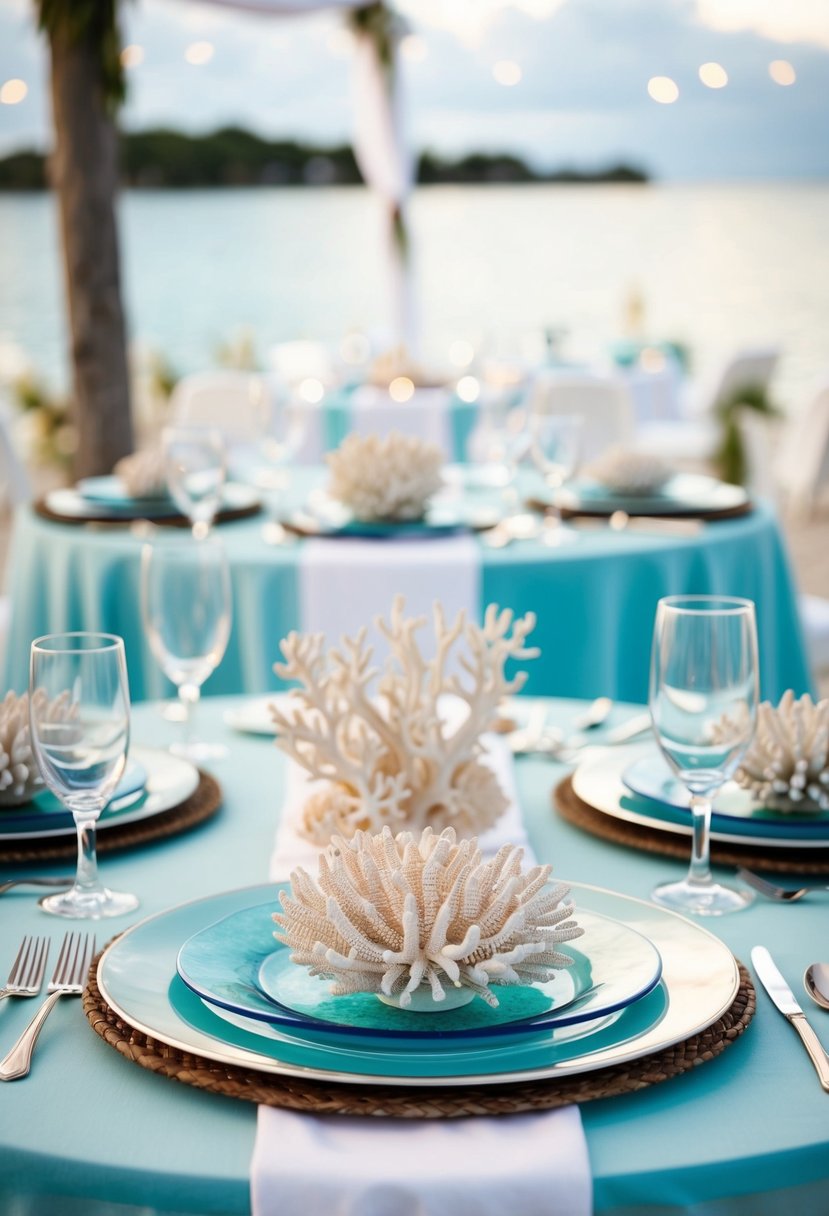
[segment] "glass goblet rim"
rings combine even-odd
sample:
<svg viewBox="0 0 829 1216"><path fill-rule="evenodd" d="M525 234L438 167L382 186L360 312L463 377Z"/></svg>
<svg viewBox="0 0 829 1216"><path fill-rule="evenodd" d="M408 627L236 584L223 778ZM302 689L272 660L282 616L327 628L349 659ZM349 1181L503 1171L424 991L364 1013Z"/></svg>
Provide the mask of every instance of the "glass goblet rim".
<svg viewBox="0 0 829 1216"><path fill-rule="evenodd" d="M684 596L680 595L663 597L658 600L657 607L667 609L678 615L698 616L729 615L737 616L756 612L756 606L754 601L745 597L709 595L700 594Z"/></svg>
<svg viewBox="0 0 829 1216"><path fill-rule="evenodd" d="M107 632L78 630L59 633L41 635L31 642L31 653L75 655L84 654L107 653L124 649L124 641L121 636ZM96 642L92 645L70 645L72 641L82 639Z"/></svg>

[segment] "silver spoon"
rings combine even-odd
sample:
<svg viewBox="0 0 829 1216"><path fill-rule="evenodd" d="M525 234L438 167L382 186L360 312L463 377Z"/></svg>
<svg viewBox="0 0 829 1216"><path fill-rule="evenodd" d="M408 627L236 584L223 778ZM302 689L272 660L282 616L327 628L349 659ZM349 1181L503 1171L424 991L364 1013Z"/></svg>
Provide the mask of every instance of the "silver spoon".
<svg viewBox="0 0 829 1216"><path fill-rule="evenodd" d="M823 963L813 963L808 966L804 974L804 985L808 994L818 1006L829 1011L829 964Z"/></svg>

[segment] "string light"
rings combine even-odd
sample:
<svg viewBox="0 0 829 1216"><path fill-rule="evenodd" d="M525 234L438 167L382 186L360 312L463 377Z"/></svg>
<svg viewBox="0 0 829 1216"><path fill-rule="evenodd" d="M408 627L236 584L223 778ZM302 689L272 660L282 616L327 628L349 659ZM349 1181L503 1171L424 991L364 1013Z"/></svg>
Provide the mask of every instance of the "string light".
<svg viewBox="0 0 829 1216"><path fill-rule="evenodd" d="M28 87L22 79L14 78L6 81L0 88L0 103L7 105L16 105L23 101L27 95L28 91Z"/></svg>
<svg viewBox="0 0 829 1216"><path fill-rule="evenodd" d="M795 69L789 61L785 60L774 60L769 65L768 71L772 81L781 86L789 86L795 83L797 79Z"/></svg>
<svg viewBox="0 0 829 1216"><path fill-rule="evenodd" d="M126 69L130 69L138 66L143 62L145 54L143 47L137 44L129 44L123 48L120 54L120 59L122 66Z"/></svg>
<svg viewBox="0 0 829 1216"><path fill-rule="evenodd" d="M298 393L302 400L309 404L318 404L322 399L324 395L324 386L321 381L315 378L306 378L298 385Z"/></svg>
<svg viewBox="0 0 829 1216"><path fill-rule="evenodd" d="M675 81L669 77L663 76L654 76L648 82L647 90L651 99L661 104L672 104L679 98L679 89Z"/></svg>
<svg viewBox="0 0 829 1216"><path fill-rule="evenodd" d="M189 45L185 51L185 58L188 63L195 66L201 66L207 64L213 58L215 50L213 44L207 41L198 41Z"/></svg>
<svg viewBox="0 0 829 1216"><path fill-rule="evenodd" d="M500 60L495 63L492 68L492 74L496 82L505 87L512 87L516 85L521 81L523 73L519 64L513 60Z"/></svg>
<svg viewBox="0 0 829 1216"><path fill-rule="evenodd" d="M726 86L728 82L728 75L722 65L716 62L708 62L701 65L698 72L700 81L707 87L713 89L720 89Z"/></svg>

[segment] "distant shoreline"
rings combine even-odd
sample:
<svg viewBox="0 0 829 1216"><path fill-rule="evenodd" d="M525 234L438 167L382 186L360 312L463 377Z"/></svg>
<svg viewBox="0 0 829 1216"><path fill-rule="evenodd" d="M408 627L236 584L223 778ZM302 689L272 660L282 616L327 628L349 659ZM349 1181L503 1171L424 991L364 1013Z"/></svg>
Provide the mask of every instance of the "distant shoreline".
<svg viewBox="0 0 829 1216"><path fill-rule="evenodd" d="M164 128L121 134L121 186L136 189L182 189L273 186L298 187L344 186L364 184L350 145L323 147L282 140L268 140L240 128L226 128L206 135L194 136ZM505 153L474 153L448 160L426 150L417 158L417 185L448 184L462 185L511 184L646 184L650 179L642 169L622 163L589 172L568 167L541 173L516 155ZM49 155L38 150L24 149L0 158L0 192L40 191L50 188Z"/></svg>

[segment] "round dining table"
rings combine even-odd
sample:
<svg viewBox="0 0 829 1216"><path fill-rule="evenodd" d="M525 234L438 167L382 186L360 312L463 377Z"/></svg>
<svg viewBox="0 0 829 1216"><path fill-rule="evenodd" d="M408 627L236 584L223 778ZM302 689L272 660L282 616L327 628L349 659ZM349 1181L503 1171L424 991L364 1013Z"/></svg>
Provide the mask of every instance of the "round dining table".
<svg viewBox="0 0 829 1216"><path fill-rule="evenodd" d="M16 1216L149 1216L153 1213L247 1214L250 1210L249 1181L257 1112L251 1103L200 1091L143 1069L98 1038L85 1019L78 998L60 1000L43 1029L28 1077L0 1086L0 1210ZM829 1209L829 1101L795 1032L758 987L756 1014L743 1033L718 1056L675 1078L626 1095L582 1104L596 1216L629 1216L646 1211L666 1216L765 1216L787 1210L802 1216L824 1216ZM100 946L141 918L216 893L263 883L281 810L286 760L268 737L232 732L225 715L245 704L242 698L208 698L199 724L204 737L227 744L228 756L211 769L223 788L223 807L216 817L183 834L101 858L102 876L112 887L139 895L139 912L111 921L67 926L41 912L34 890L20 887L0 896L0 966L11 963L22 934L48 934L55 947L65 928L94 928ZM567 770L547 758L527 756L515 761L518 797L529 839L539 859L553 863L555 876L647 900L656 882L681 875L685 863L601 841L555 814L550 795ZM782 905L760 899L738 915L703 922L748 967L752 946L764 944L805 1004L801 978L808 962L827 957L827 894L815 892L796 904ZM172 728L152 702L134 708L132 743L158 747L168 745ZM32 1016L35 1001L10 998L0 1010L0 1051L5 1052ZM548 704L550 722L566 727L584 705L559 699ZM829 1014L810 1005L808 1015L825 1046L829 1046ZM362 1119L366 1175L372 1174L372 1120ZM642 707L617 705L604 731ZM59 875L72 863L53 863L37 871ZM0 867L0 880L23 870Z"/></svg>
<svg viewBox="0 0 829 1216"><path fill-rule="evenodd" d="M756 602L763 697L776 700L790 687L798 694L811 690L793 578L777 519L771 506L761 501L743 516L709 521L632 519L621 531L596 518L574 519L566 545L544 544L544 529L524 540L507 535L505 544L486 530L410 537L284 536L285 544L266 543L262 515L216 526L227 553L231 572L233 626L225 657L205 686L205 694L265 693L282 686L272 667L280 656L279 643L292 630L323 632L331 643L388 612L395 592L405 593L408 613L429 615L434 601L441 601L451 617L460 608L479 618L488 604L538 618L530 640L541 652L527 667L526 693L646 701L653 614L659 597L671 594L741 595ZM141 611L140 558L149 531L128 524L57 522L28 505L17 511L8 568L11 612L3 685L21 692L28 686L28 647L36 635L74 630L107 631L124 637L133 701L169 695L170 689L151 650ZM284 512L307 500L325 476L319 468L295 468Z"/></svg>

